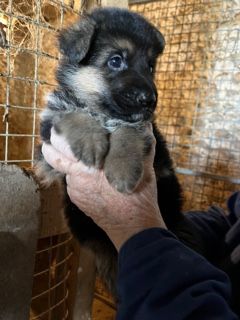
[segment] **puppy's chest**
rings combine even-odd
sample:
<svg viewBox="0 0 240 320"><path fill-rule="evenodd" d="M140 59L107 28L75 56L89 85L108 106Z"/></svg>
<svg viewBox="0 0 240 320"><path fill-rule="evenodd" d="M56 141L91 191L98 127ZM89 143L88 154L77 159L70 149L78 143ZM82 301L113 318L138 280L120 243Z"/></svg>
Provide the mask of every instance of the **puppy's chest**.
<svg viewBox="0 0 240 320"><path fill-rule="evenodd" d="M146 126L151 122L147 121L141 121L135 122L133 123L124 121L120 119L115 118L111 118L103 114L92 112L90 112L86 110L86 111L90 117L94 118L97 122L99 122L102 127L106 129L111 133L115 131L120 128L126 127L130 128L134 128L140 131L145 130Z"/></svg>
<svg viewBox="0 0 240 320"><path fill-rule="evenodd" d="M71 96L65 94L59 97L59 92L53 92L55 93L48 96L48 107L43 111L41 116L42 120L50 117L53 121L53 123L57 123L60 119L64 121L66 115L72 115L74 116L67 117L69 126L72 118L73 124L71 124L76 126L77 121L74 120L79 117L83 119L89 118L96 121L101 127L105 129L110 133L112 133L118 129L123 128L133 128L139 131L145 131L146 127L148 127L151 121L147 121L141 120L134 122L128 122L118 118L114 118L107 115L100 111L98 106L89 108L86 104L80 103ZM93 123L91 120L89 123ZM84 120L85 125L86 124Z"/></svg>

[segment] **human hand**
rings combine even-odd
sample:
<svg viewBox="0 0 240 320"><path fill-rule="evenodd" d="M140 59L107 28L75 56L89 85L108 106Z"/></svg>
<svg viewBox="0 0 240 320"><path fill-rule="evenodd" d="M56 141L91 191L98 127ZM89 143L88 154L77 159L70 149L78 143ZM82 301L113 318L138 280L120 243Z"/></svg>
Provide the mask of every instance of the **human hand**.
<svg viewBox="0 0 240 320"><path fill-rule="evenodd" d="M155 175L153 167L154 151L154 145L150 154L146 161L143 180L137 188L132 194L128 195L120 193L111 186L109 184L105 176L104 171L86 167L83 163L78 161L73 155L65 139L59 135L52 129L51 136L51 145L43 143L42 152L46 160L53 168L66 174L67 191L72 202L77 206L86 214L92 218L108 235L115 245L117 249L129 238L133 235L145 229L153 227L159 227L166 228L161 216L157 200L157 191Z"/></svg>

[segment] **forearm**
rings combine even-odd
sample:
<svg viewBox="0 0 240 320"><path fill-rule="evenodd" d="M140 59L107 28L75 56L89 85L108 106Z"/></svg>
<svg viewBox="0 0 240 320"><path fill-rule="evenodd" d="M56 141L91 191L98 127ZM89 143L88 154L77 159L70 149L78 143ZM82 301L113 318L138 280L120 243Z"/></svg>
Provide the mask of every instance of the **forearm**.
<svg viewBox="0 0 240 320"><path fill-rule="evenodd" d="M225 274L215 268L199 255L189 249L182 244L169 232L163 229L156 228L147 230L136 235L128 241L125 244L120 251L119 264L118 293L119 293L118 320L129 319L133 320L158 319L171 319L175 320L190 319L237 319L228 306L228 301L230 297L230 285Z"/></svg>

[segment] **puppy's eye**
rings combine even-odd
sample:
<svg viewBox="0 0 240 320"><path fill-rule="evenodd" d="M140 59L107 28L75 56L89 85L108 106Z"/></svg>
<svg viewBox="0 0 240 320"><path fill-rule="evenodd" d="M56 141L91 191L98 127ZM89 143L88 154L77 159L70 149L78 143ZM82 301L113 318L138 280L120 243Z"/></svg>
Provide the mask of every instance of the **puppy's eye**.
<svg viewBox="0 0 240 320"><path fill-rule="evenodd" d="M126 64L122 57L119 55L115 55L111 57L108 61L108 67L112 70L119 71L123 70L126 66Z"/></svg>
<svg viewBox="0 0 240 320"><path fill-rule="evenodd" d="M154 67L155 66L151 65L149 67L151 73L153 74L154 72Z"/></svg>

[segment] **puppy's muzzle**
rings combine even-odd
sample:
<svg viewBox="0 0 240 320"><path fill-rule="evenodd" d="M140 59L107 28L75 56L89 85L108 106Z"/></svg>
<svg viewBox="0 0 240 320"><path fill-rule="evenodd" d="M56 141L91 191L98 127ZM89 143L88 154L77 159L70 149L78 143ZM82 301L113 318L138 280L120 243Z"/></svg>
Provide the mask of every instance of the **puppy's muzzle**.
<svg viewBox="0 0 240 320"><path fill-rule="evenodd" d="M134 71L124 71L111 85L114 100L116 103L116 108L115 110L119 118L128 121L136 121L147 120L151 119L157 103L157 91L154 83L151 78L138 73Z"/></svg>
<svg viewBox="0 0 240 320"><path fill-rule="evenodd" d="M134 89L130 90L124 94L126 100L129 100L129 103L133 103L139 107L139 109L146 109L150 111L154 109L156 104L157 98L157 97L154 91L150 89L142 89L132 88Z"/></svg>
<svg viewBox="0 0 240 320"><path fill-rule="evenodd" d="M149 108L150 109L155 106L156 102L156 97L155 93L151 92L143 91L139 91L141 92L136 92L135 96L135 100L140 106Z"/></svg>

